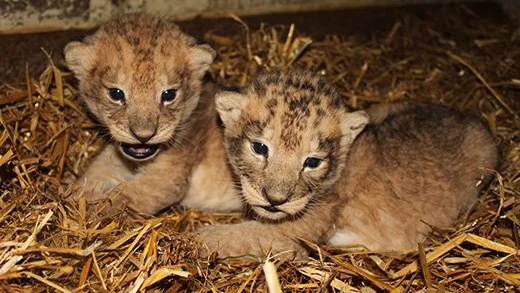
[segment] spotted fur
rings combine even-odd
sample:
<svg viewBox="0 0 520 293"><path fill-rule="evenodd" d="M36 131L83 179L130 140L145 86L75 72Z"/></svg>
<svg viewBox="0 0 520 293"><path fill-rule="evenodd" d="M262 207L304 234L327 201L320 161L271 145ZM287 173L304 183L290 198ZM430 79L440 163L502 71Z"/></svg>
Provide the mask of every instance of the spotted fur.
<svg viewBox="0 0 520 293"><path fill-rule="evenodd" d="M215 53L211 47L197 43L194 38L185 34L171 20L142 14L129 14L114 19L101 26L97 31L80 42L70 42L65 49L65 60L79 81L79 92L87 107L103 127L107 128L112 143L94 160L79 183L85 185L84 193L88 200L104 199L121 182L125 185L122 193L112 201L114 208L124 204L141 213L153 214L170 205L181 202L193 207L218 210L236 209L240 207L230 170L226 162L214 104L214 88L201 80L214 59ZM160 149L156 156L138 160L121 151L123 145L137 145L142 148L157 145ZM120 89L125 95L122 101L111 99L110 88ZM172 89L175 93L173 101L162 100L162 93Z"/></svg>
<svg viewBox="0 0 520 293"><path fill-rule="evenodd" d="M246 254L262 255L271 248L273 253L289 250L305 255L303 247L294 239L301 237L313 241L338 245L360 244L372 249L394 249L413 248L426 237L432 227L449 228L460 212L475 200L479 191L492 176L489 170L497 168L498 154L492 135L481 122L472 117L441 106L396 104L382 105L370 110L370 124L366 112L351 110L330 84L322 78L303 71L276 71L259 76L244 93L223 93L217 96L217 108L225 125L225 138L229 159L242 183L243 198L253 213L254 220L236 225L221 225L204 228L198 233L210 249L218 251L221 257ZM256 141L268 145L269 153L260 157L250 145ZM310 157L321 158L321 164L314 168L305 168L305 160Z"/></svg>

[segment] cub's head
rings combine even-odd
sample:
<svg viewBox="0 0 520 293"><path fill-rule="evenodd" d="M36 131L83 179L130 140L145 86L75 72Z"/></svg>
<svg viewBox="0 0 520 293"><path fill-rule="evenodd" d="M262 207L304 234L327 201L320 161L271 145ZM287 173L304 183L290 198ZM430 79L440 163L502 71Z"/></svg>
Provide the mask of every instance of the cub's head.
<svg viewBox="0 0 520 293"><path fill-rule="evenodd" d="M176 140L175 134L188 120L199 101L202 79L205 72L213 61L215 53L208 45L198 45L195 39L185 34L173 23L166 19L138 14L129 14L113 20L101 26L94 34L87 37L81 42L72 42L67 45L64 51L66 62L80 82L80 93L89 109L108 130L112 138L120 145L120 149L126 157L138 161L152 158L162 146L167 146Z"/></svg>
<svg viewBox="0 0 520 293"><path fill-rule="evenodd" d="M363 111L352 111L331 85L321 78L302 71L294 71L282 72L277 71L258 76L243 93L223 92L217 95L216 100L217 109L225 127L225 143L230 161L241 181L244 200L258 216L272 220L278 220L303 213L308 204L315 201L337 181L344 167L348 152L353 141L368 122L368 115Z"/></svg>

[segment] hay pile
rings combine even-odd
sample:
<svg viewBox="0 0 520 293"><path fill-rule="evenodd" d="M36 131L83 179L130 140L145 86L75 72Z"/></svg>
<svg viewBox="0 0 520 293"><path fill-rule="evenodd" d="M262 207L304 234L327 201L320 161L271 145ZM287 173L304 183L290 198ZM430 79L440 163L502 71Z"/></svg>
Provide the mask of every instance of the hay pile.
<svg viewBox="0 0 520 293"><path fill-rule="evenodd" d="M228 86L240 86L246 84L251 75L265 68L299 66L308 68L327 76L353 106L366 107L374 103L404 100L439 103L475 113L488 122L503 150L504 166L495 181L468 213L462 216L455 230L434 232L428 245L412 251L389 252L349 252L344 248L308 246L314 252L311 258L303 261L273 260L277 271L265 269L263 260L197 260L195 252L199 244L184 233L207 223L240 221L240 214L207 214L174 208L156 218L136 221L119 218L102 218L94 211L87 211L85 203L71 204L63 200L75 190L67 185L102 145L95 132L94 126L79 105L70 74L60 71L51 61L37 81L27 77L27 83L19 86L3 86L0 90L1 119L0 136L0 291L11 292L221 292L266 292L266 277L278 276L283 292L370 292L381 291L404 292L459 292L463 291L510 292L520 289L519 235L520 219L520 75L520 34L506 24L474 21L469 25L455 15L437 24L415 18L401 19L387 34L374 36L370 39L333 35L317 41L296 32L294 27L264 25L253 29L242 23L244 34L233 36L206 34L220 55L211 70L217 81Z"/></svg>

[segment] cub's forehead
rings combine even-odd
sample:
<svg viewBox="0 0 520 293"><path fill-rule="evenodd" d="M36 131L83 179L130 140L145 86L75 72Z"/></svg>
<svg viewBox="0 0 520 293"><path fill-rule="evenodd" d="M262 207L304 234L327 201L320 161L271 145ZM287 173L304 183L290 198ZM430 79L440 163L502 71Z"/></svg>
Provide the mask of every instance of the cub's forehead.
<svg viewBox="0 0 520 293"><path fill-rule="evenodd" d="M182 76L185 72L187 64L188 47L195 44L195 39L185 34L172 22L164 18L155 17L142 14L131 14L108 22L100 27L99 30L87 41L95 47L96 51L97 64L101 74L121 76L126 75L130 78L134 75L141 73L152 79L155 73Z"/></svg>
<svg viewBox="0 0 520 293"><path fill-rule="evenodd" d="M290 71L286 72L273 72L261 76L252 83L247 92L249 100L249 106L243 117L249 122L243 125L256 126L251 128L256 134L260 133L268 139L276 139L286 146L296 148L303 142L313 142L340 137L340 113L347 110L346 104L331 85L321 77L314 76L305 72Z"/></svg>
<svg viewBox="0 0 520 293"><path fill-rule="evenodd" d="M194 39L184 34L177 25L166 18L162 18L143 14L128 14L119 19L115 19L106 23L100 27L97 33L100 39L104 39L109 42L112 41L120 43L124 42L131 47L138 49L147 49L152 50L157 48L165 53L168 53L168 46L185 44L191 45L195 43Z"/></svg>
<svg viewBox="0 0 520 293"><path fill-rule="evenodd" d="M339 95L333 86L322 77L306 71L292 70L282 71L277 70L260 75L253 81L248 89L248 93L258 99L266 100L266 103L273 105L276 103L282 108L287 108L291 111L296 112L306 112L311 107L324 109L329 108L332 110L344 109L348 107L345 102Z"/></svg>

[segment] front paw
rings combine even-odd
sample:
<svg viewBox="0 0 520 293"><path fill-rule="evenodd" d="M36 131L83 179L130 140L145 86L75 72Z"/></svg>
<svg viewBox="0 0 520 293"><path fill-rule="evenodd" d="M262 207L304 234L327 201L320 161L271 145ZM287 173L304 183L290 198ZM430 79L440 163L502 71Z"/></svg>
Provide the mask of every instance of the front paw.
<svg viewBox="0 0 520 293"><path fill-rule="evenodd" d="M71 196L66 199L73 204L77 204L83 199L87 205L87 209L91 215L92 214L100 215L105 217L118 215L127 208L129 201L127 197L123 192L125 189L123 184L117 185L110 188L102 188L107 185L102 182L97 182L89 185L85 184L79 187L76 183L77 188Z"/></svg>
<svg viewBox="0 0 520 293"><path fill-rule="evenodd" d="M218 224L204 227L194 232L195 236L202 241L204 246L199 251L199 255L202 259L208 257L211 253L217 252L217 258L240 257L251 257L256 258L281 253L289 255L295 258L301 258L307 255L305 249L294 241L284 236L280 236L276 237L274 234L270 235L254 229L254 222L245 222L245 223L226 225L222 225ZM253 225L248 224L253 223Z"/></svg>
<svg viewBox="0 0 520 293"><path fill-rule="evenodd" d="M237 238L236 232L233 228L234 225L221 225L217 224L217 225L206 226L193 233L204 244L199 251L199 256L202 258L207 258L212 252L217 252L219 258L242 256L250 255L257 256L263 255L260 249L256 249L248 240L246 235L242 235L242 237Z"/></svg>
<svg viewBox="0 0 520 293"><path fill-rule="evenodd" d="M78 187L75 193L73 194L72 199L77 199L84 196L86 200L90 202L94 202L107 199L112 199L116 197L123 190L127 188L127 183L122 181L116 181L115 179L103 178L106 180L97 180L89 178L80 178L74 185Z"/></svg>

